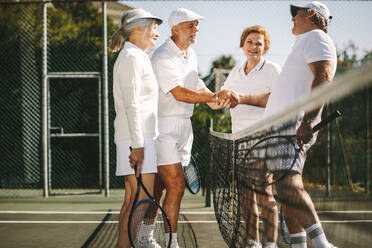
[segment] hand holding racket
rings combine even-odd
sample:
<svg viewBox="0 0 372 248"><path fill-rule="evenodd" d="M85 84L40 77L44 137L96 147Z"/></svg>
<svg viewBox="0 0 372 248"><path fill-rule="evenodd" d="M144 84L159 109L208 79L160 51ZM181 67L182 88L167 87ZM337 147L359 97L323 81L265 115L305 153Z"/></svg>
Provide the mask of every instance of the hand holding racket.
<svg viewBox="0 0 372 248"><path fill-rule="evenodd" d="M200 181L200 175L195 161L193 157L194 156L191 156L189 165L187 166L183 166L183 168L185 179L186 185L188 189L192 194L196 194L199 192L201 184Z"/></svg>
<svg viewBox="0 0 372 248"><path fill-rule="evenodd" d="M296 137L297 139L297 143L300 149L302 150L303 145L307 143L312 139L313 135L313 133L317 131L325 125L330 121L341 115L339 111L337 110L332 113L332 114L328 116L324 119L317 125L312 128L311 129L310 123L305 124L302 122L297 131Z"/></svg>
<svg viewBox="0 0 372 248"><path fill-rule="evenodd" d="M271 185L285 177L294 165L299 155L300 149L295 143L295 139L296 135L279 135L275 136L270 136L262 139L252 146L248 152L241 167L243 170L243 175L242 182L248 185L263 186ZM315 132L340 115L339 111L336 111L323 120L311 130Z"/></svg>
<svg viewBox="0 0 372 248"><path fill-rule="evenodd" d="M131 149L133 148L131 146L130 149L131 152L129 157L130 165L133 169L136 165L138 167L138 171L136 173L136 177L138 177L140 176L141 166L142 163L144 158L144 149L143 147Z"/></svg>
<svg viewBox="0 0 372 248"><path fill-rule="evenodd" d="M128 224L128 235L132 247L160 247L169 248L172 240L172 231L169 219L163 208L156 202L142 182L142 176L140 173L137 179L137 189L134 202L129 215ZM165 233L169 233L169 241L166 243ZM141 199L144 191L147 199ZM137 167L135 164L134 168L137 173L141 171L137 171ZM142 187L143 191L140 191Z"/></svg>

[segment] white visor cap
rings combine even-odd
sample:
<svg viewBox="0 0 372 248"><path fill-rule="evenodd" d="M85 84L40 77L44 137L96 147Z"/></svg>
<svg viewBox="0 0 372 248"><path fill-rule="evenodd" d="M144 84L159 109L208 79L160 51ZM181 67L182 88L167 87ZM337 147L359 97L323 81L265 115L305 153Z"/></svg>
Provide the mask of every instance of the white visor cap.
<svg viewBox="0 0 372 248"><path fill-rule="evenodd" d="M313 1L313 2L307 4L291 5L291 13L293 18L298 9L313 9L317 12L324 18L329 22L332 18L332 17L328 8L325 4L322 3L317 1Z"/></svg>
<svg viewBox="0 0 372 248"><path fill-rule="evenodd" d="M129 10L135 13L134 14L132 17L131 17L127 19L127 23L129 23L135 20L140 19L152 19L156 20L159 25L164 21L162 19L151 14L151 13L139 8L137 9Z"/></svg>
<svg viewBox="0 0 372 248"><path fill-rule="evenodd" d="M170 27L172 28L172 27L177 25L180 23L189 21L202 20L204 19L204 17L199 15L192 11L184 8L180 8L178 9L173 11L170 15L168 21Z"/></svg>

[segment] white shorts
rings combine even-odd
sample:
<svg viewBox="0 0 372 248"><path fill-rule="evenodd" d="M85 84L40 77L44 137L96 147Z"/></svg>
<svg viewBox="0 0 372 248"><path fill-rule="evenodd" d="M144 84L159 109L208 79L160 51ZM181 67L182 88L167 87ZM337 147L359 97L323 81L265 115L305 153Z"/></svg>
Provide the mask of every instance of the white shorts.
<svg viewBox="0 0 372 248"><path fill-rule="evenodd" d="M130 151L129 147L131 146L131 141L126 140L116 142L116 147L117 153L116 155L117 159L116 172L116 176L132 175L136 173L130 165L129 159ZM144 159L141 168L141 173L157 173L156 154L156 150L155 143L153 138L145 138L144 143Z"/></svg>
<svg viewBox="0 0 372 248"><path fill-rule="evenodd" d="M158 166L180 163L184 166L188 166L190 159L193 140L193 134L191 120L190 118L174 117L159 117L158 120L159 135L156 141L157 157L157 162Z"/></svg>

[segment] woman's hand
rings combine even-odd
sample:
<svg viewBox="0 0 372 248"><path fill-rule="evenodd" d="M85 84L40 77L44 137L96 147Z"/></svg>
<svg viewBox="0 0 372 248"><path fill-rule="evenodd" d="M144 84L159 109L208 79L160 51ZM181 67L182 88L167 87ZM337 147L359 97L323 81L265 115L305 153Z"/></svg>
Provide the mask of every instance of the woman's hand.
<svg viewBox="0 0 372 248"><path fill-rule="evenodd" d="M136 177L140 177L139 176L141 172L141 167L144 157L144 148L142 147L138 147L140 148L132 148L131 151L129 158L130 165L133 169L136 165L137 168L136 175Z"/></svg>

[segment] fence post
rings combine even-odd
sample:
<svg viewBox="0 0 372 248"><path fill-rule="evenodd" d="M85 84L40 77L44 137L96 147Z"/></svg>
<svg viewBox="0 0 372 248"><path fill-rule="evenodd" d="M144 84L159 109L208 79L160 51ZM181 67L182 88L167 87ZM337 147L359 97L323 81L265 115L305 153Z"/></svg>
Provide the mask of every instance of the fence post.
<svg viewBox="0 0 372 248"><path fill-rule="evenodd" d="M327 186L326 184L327 193L326 191L327 196L331 196L331 177L332 159L332 123L328 123L326 131L327 131L326 140L328 141L326 142L327 148ZM330 109L330 105L328 105L326 110L327 114L331 112Z"/></svg>
<svg viewBox="0 0 372 248"><path fill-rule="evenodd" d="M102 81L103 85L103 139L103 150L105 178L105 197L109 197L110 194L109 189L109 181L110 177L109 172L109 126L108 128L109 123L109 119L108 115L109 111L108 106L108 69L107 46L107 5L105 0L102 0L102 26L103 48L103 69L102 73L103 79Z"/></svg>
<svg viewBox="0 0 372 248"><path fill-rule="evenodd" d="M48 134L48 108L47 104L48 98L48 90L47 67L47 4L44 0L43 4L42 21L42 154L43 160L42 158L43 164L43 194L46 199L49 195L48 182L48 165L49 161L48 154L49 139Z"/></svg>
<svg viewBox="0 0 372 248"><path fill-rule="evenodd" d="M366 91L366 123L367 127L366 134L366 180L366 192L369 196L371 193L371 154L372 150L371 129L371 123L370 104L370 94L371 88L367 88Z"/></svg>

